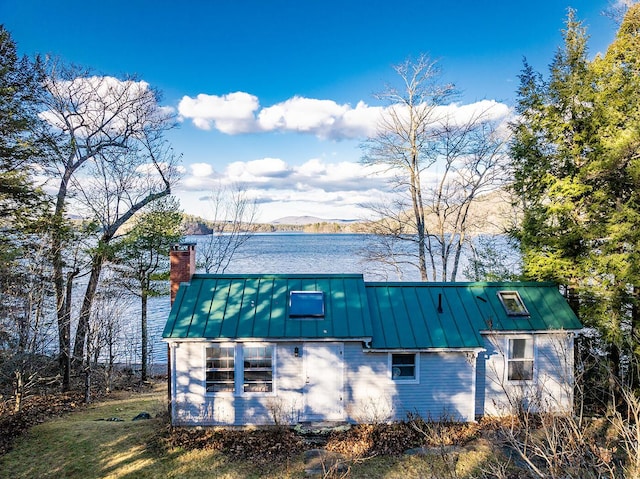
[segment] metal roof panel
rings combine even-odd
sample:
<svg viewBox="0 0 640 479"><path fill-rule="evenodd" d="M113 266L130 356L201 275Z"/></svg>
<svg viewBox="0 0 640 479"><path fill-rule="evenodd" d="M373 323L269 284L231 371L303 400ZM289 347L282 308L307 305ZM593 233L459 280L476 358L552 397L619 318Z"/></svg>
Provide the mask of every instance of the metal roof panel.
<svg viewBox="0 0 640 479"><path fill-rule="evenodd" d="M554 284L544 283L365 283L361 275L194 275L190 284L181 284L162 336L171 339L203 338L208 339L372 339L372 348L379 349L477 348L482 346L481 332L535 331L567 329L574 330L583 327ZM325 318L289 318L289 291L324 291ZM500 291L517 291L530 315L510 316L497 296Z"/></svg>

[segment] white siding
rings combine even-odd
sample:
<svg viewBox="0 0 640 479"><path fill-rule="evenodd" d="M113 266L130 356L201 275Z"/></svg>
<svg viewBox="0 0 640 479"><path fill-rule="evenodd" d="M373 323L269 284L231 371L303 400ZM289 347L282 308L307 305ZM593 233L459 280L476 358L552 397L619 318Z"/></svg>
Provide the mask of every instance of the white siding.
<svg viewBox="0 0 640 479"><path fill-rule="evenodd" d="M392 380L389 368L389 354L385 352L366 352L360 342L344 343L344 401L345 419L351 422L380 422L406 419L408 413L417 414L424 418L472 421L478 415L499 415L512 412L519 407L568 412L572 407L573 371L573 335L566 333L528 335L534 340L534 377L532 381L513 382L506 380L505 357L509 334L494 334L485 336L486 353L482 351L477 359L471 352L422 352L418 354L418 381L404 383ZM172 349L173 371L173 420L175 424L232 425L273 424L276 420L280 423L296 423L304 420L305 390L304 343L276 344L274 350L274 393L241 393L242 383L238 380L235 394L206 394L204 388L205 342L177 343ZM293 353L298 347L299 358Z"/></svg>
<svg viewBox="0 0 640 479"><path fill-rule="evenodd" d="M290 343L275 346L274 377L274 393L242 393L242 383L236 378L236 393L225 393L209 394L205 393L205 349L207 343L201 342L188 343L182 342L174 345L172 349L172 360L174 367L172 371L172 395L174 399L172 406L172 420L174 424L187 425L259 425L279 423L294 423L300 420L302 404L302 390L304 383L302 372L302 358L294 356L295 346L302 350L302 343Z"/></svg>
<svg viewBox="0 0 640 479"><path fill-rule="evenodd" d="M462 352L419 353L419 379L417 383L402 383L391 379L388 353L371 353L363 352L361 347L353 345L345 348L346 380L349 419L355 422L377 422L389 420L405 420L408 413L417 414L424 418L439 419L443 418L466 421L474 420L475 355Z"/></svg>
<svg viewBox="0 0 640 479"><path fill-rule="evenodd" d="M566 412L572 409L574 376L573 367L573 334L559 332L552 334L536 334L522 335L494 334L485 336L486 353L480 353L479 362L486 363L478 365L478 372L485 370L484 397L480 388L476 399L476 411L478 415L501 415L513 413L522 408L540 411ZM510 337L532 337L534 346L534 372L533 379L529 381L508 381L506 370L508 341ZM482 380L478 380L479 386Z"/></svg>
<svg viewBox="0 0 640 479"><path fill-rule="evenodd" d="M473 391L475 371L473 361L463 353L420 353L418 366L419 378L417 383L403 384L391 379L388 353L365 353L361 343L345 343L344 348L344 393L345 419L352 422L378 422L406 419L408 413L418 414L425 418L449 418L459 420L473 420ZM196 425L240 425L284 423L295 423L304 419L304 402L305 381L302 356L304 349L302 343L278 344L275 349L274 393L270 394L206 394L204 386L205 342L175 344L172 349L173 371L173 424ZM236 392L241 390L241 381L237 380ZM294 356L296 346L300 357Z"/></svg>

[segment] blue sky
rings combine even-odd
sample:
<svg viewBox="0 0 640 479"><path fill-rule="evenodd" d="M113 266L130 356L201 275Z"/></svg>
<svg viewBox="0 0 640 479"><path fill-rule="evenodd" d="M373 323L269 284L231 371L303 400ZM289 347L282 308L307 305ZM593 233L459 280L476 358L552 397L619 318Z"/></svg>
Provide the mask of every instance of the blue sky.
<svg viewBox="0 0 640 479"><path fill-rule="evenodd" d="M51 54L106 75L134 74L163 92L163 104L175 109L181 126L168 135L176 151L183 153L184 179L175 191L186 212L210 217L207 195L220 184L243 182L260 204L260 220L268 221L287 215L309 215L325 218L359 218L367 215L358 205L382 194L384 179L367 176L359 164L362 141L370 129L371 114L379 106L373 95L395 79L391 66L424 53L439 61L443 81L454 82L461 93L456 100L458 106L491 100L501 107L512 107L523 57L543 73L561 42L561 31L568 7L574 8L589 30L591 56L604 51L615 36L616 24L601 13L612 3L608 0L540 0L536 2L464 0L457 1L307 0L166 1L0 0L0 21L9 29L22 54Z"/></svg>

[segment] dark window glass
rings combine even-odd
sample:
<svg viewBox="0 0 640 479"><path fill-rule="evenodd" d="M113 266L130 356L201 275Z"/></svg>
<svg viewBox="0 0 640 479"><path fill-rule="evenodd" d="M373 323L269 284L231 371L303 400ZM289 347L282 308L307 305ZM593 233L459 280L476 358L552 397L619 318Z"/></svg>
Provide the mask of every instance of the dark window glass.
<svg viewBox="0 0 640 479"><path fill-rule="evenodd" d="M415 362L416 354L392 354L392 375L393 379L401 380L414 379L416 378L415 367Z"/></svg>
<svg viewBox="0 0 640 479"><path fill-rule="evenodd" d="M290 291L289 312L289 316L292 317L302 318L306 317L315 318L319 318L324 317L325 313L324 302L324 293L321 291Z"/></svg>

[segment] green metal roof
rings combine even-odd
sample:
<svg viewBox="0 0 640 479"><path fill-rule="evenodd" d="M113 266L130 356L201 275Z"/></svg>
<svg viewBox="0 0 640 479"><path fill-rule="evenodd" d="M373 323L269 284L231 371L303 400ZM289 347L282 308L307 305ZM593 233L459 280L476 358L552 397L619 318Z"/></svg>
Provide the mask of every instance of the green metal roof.
<svg viewBox="0 0 640 479"><path fill-rule="evenodd" d="M577 318L554 284L543 283L510 282L506 283L367 283L366 287L372 316L373 337L372 348L379 349L477 348L482 346L481 332L493 330L498 332L517 331L574 330L582 327ZM518 291L530 315L524 316L509 316L498 296L499 291Z"/></svg>
<svg viewBox="0 0 640 479"><path fill-rule="evenodd" d="M163 338L178 339L253 339L258 338L281 339L367 339L371 337L371 322L364 281L362 275L210 275L195 274L189 284L182 284L179 289L163 333ZM291 291L323 291L325 300L325 314L323 318L309 318L289 317L289 295Z"/></svg>
<svg viewBox="0 0 640 479"><path fill-rule="evenodd" d="M211 275L195 274L189 284L181 284L163 333L165 339L256 339L289 340L311 339L370 340L372 349L480 348L483 344L481 333L492 330L500 332L517 331L574 330L583 327L553 283L365 283L360 274L250 275ZM324 291L324 318L289 317L289 295L291 291ZM528 311L529 315L509 316L498 296L499 291L517 291Z"/></svg>

